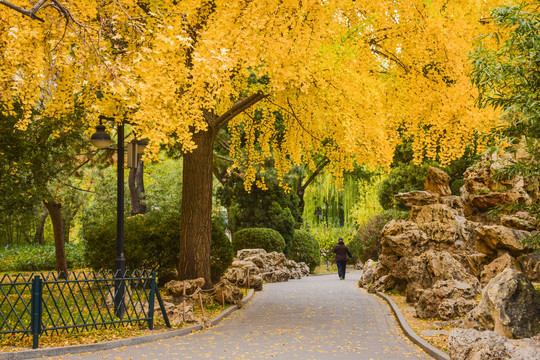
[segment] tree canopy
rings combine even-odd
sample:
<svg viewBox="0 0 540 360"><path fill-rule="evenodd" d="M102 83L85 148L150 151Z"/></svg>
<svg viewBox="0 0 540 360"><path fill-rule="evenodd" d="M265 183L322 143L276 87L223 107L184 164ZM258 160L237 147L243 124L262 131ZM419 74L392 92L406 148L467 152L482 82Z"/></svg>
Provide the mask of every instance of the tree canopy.
<svg viewBox="0 0 540 360"><path fill-rule="evenodd" d="M18 124L22 130L29 124L32 107L43 107L44 116L63 117L77 102L87 105L87 123L96 124L98 113L129 122L138 136L150 138L149 156L155 156L162 145L179 144L184 151L181 252L187 257L180 261L179 272L188 276L209 276L212 145L220 128L230 126L232 158L244 161L246 189L251 186L266 157L274 157L278 176L282 177L292 165L304 162L315 172L314 155L325 156L330 163L324 170L339 179L343 171L352 171L355 164L389 168L395 147L404 132L413 138L414 160L438 156L443 164L462 155L464 147L477 133L487 132L499 122L492 109L474 108L475 89L467 77L467 50L471 49L471 39L484 32L488 10L499 1L467 2L409 0L403 1L301 0L238 1L212 0L146 0L74 1L42 0L32 6L30 1L20 1L20 7L0 0L14 11L0 12L0 52L3 65L0 69L0 97L10 112L12 101L20 101L25 111Z"/></svg>

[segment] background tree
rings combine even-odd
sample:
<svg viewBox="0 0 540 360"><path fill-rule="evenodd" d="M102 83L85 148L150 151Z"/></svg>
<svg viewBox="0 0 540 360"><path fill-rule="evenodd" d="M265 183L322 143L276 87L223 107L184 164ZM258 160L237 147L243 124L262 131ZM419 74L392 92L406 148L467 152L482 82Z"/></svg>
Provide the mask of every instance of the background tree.
<svg viewBox="0 0 540 360"><path fill-rule="evenodd" d="M477 47L471 56L473 66L471 78L480 91L478 101L479 106L499 108L503 111L502 118L505 125L500 134L500 145L509 145L510 149L516 152L520 149L521 154L513 159L509 165L500 170L500 177L522 176L532 183L537 183L540 176L540 167L538 163L540 154L540 76L540 1L531 1L493 9L491 21L492 32L478 40ZM528 211L540 220L540 208L536 199L532 203L523 205L509 204L506 210L515 211L520 209ZM528 240L529 244L536 248L540 248L540 238L537 234Z"/></svg>
<svg viewBox="0 0 540 360"><path fill-rule="evenodd" d="M469 39L479 34L486 9L498 2L390 1L359 2L350 0L284 2L276 0L261 2L206 1L202 0L147 2L127 0L120 2L84 2L44 0L33 6L0 13L0 52L5 65L1 72L0 97L8 99L8 112L13 98L23 104L23 114L17 126L23 130L30 122L29 110L45 96L49 113L68 112L75 93L87 106L89 123L95 124L97 113L113 117L119 122L128 117L137 133L150 139L149 151L155 155L162 144L180 143L183 151L183 185L179 272L181 278L203 277L210 283L210 262L213 144L220 129L226 126L230 128L232 157L244 159L246 188L250 188L266 158L274 157L278 177L283 178L291 166L306 161L310 171L316 171L315 155L329 158L326 172L338 178L357 164L388 169L392 159L393 149L400 141L398 129L405 129L414 139L415 161L420 162L424 155L433 158L438 154L443 164L463 154L463 144L472 140L474 131L487 132L494 126L492 112L475 109L473 105L474 89L464 74ZM275 122L275 111L283 113L282 122ZM29 49L44 56L25 56ZM96 89L107 95L97 100ZM22 20L17 12L29 15ZM254 77L268 81L250 81Z"/></svg>
<svg viewBox="0 0 540 360"><path fill-rule="evenodd" d="M56 253L56 270L64 276L68 274L64 243L69 241L69 232L71 221L81 205L79 196L75 193L81 190L77 185L77 178L81 166L88 162L90 155L87 142L80 130L83 126L79 112L66 114L52 118L42 116L36 109L31 116L32 121L24 132L14 126L19 120L18 114L23 110L18 106L13 113L0 108L0 116L3 130L0 134L0 151L7 162L2 165L6 169L0 176L0 192L3 200L0 206L6 210L34 205L37 200L44 204L50 216L53 228Z"/></svg>

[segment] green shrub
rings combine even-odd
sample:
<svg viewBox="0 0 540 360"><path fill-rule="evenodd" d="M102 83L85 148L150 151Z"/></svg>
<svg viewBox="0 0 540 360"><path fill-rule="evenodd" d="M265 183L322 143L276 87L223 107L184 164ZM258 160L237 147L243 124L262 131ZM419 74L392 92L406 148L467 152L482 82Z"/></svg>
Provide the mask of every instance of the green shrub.
<svg viewBox="0 0 540 360"><path fill-rule="evenodd" d="M168 278L171 271L176 269L179 259L180 225L180 214L176 212L154 210L145 214L126 218L124 226L124 243L126 263L126 267L132 269L153 269L159 277ZM114 269L114 260L116 256L116 223L113 218L103 222L89 221L83 225L83 235L87 245L85 256L91 269ZM230 243L219 220L213 219L212 224L211 273L218 278L232 262L233 256Z"/></svg>
<svg viewBox="0 0 540 360"><path fill-rule="evenodd" d="M400 164L400 165L392 169L389 175L380 183L378 194L380 205L385 209L397 208L403 210L407 209L404 205L394 199L394 195L415 190L424 190L425 186L424 185L428 168L428 165L424 164L420 166L412 164Z"/></svg>
<svg viewBox="0 0 540 360"><path fill-rule="evenodd" d="M0 271L52 271L56 269L55 248L53 244L37 245L39 244L28 244L26 245L16 245L6 246L0 253L2 260L0 267ZM65 246L67 266L70 270L83 268L86 267L84 256L85 246L81 243L70 243Z"/></svg>
<svg viewBox="0 0 540 360"><path fill-rule="evenodd" d="M253 249L260 248L270 252L274 251L281 252L285 249L285 240L278 231L266 228L246 228L235 233L232 240L232 245L235 252L242 249Z"/></svg>
<svg viewBox="0 0 540 360"><path fill-rule="evenodd" d="M408 212L392 210L388 210L374 216L358 228L358 231L349 245L349 248L354 257L357 257L360 261L364 262L369 259L378 260L381 250L381 241L382 237L381 232L386 223L392 220L405 219L408 217Z"/></svg>
<svg viewBox="0 0 540 360"><path fill-rule="evenodd" d="M303 230L297 230L294 235L289 255L289 258L297 262L305 262L309 267L312 273L320 263L320 248L319 244L317 240L309 231Z"/></svg>
<svg viewBox="0 0 540 360"><path fill-rule="evenodd" d="M219 217L213 217L212 228L211 262L211 277L213 282L218 282L220 278L226 270L232 263L235 254L233 250L231 242L225 232L223 224Z"/></svg>
<svg viewBox="0 0 540 360"><path fill-rule="evenodd" d="M158 274L167 269L176 269L179 250L180 226L180 220L179 213L165 213L161 211L152 211L146 214L126 218L124 224L124 250L126 261L126 267L132 269L154 269ZM96 269L114 269L116 253L116 222L114 218L101 221L86 221L83 226L83 237L87 244L86 257L91 268Z"/></svg>

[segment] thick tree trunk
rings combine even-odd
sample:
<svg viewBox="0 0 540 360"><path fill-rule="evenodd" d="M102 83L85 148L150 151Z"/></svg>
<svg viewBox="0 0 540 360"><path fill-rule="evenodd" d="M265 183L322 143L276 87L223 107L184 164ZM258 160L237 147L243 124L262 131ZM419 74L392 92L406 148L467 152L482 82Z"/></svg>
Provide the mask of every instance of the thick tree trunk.
<svg viewBox="0 0 540 360"><path fill-rule="evenodd" d="M61 204L57 203L54 201L44 201L45 205L50 215L53 228L55 244L56 265L56 269L59 275L59 278L66 278L68 273L65 249L63 225L61 209Z"/></svg>
<svg viewBox="0 0 540 360"><path fill-rule="evenodd" d="M180 250L180 257L178 271L180 280L203 277L205 281L205 288L210 288L212 284L210 274L211 223L213 170L213 145L218 129L209 127L207 131L197 132L193 137L197 147L194 151L183 155L183 170L181 227Z"/></svg>
<svg viewBox="0 0 540 360"><path fill-rule="evenodd" d="M144 164L139 154L138 159L137 168L131 168L129 174L129 178L128 180L130 193L131 203L131 215L143 214L146 213L147 208L145 203L144 186Z"/></svg>
<svg viewBox="0 0 540 360"><path fill-rule="evenodd" d="M44 206L44 214L43 214L41 219L40 224L36 232L35 237L39 245L43 245L45 244L44 237L44 230L46 222L46 220L49 215L46 208Z"/></svg>

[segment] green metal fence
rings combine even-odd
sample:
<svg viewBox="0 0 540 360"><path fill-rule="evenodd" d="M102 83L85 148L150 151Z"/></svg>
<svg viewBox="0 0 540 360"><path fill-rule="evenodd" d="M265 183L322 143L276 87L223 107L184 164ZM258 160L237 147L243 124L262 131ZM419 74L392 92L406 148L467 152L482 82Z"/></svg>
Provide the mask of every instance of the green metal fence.
<svg viewBox="0 0 540 360"><path fill-rule="evenodd" d="M67 279L62 279L55 273L10 276L6 274L0 279L0 336L19 334L23 336L33 335L33 348L38 348L39 336L43 333L47 334L88 330L124 326L128 324L146 325L153 330L155 297L157 297L166 325L171 327L157 286L155 273L147 270L129 272L127 269L124 273L108 271L70 273Z"/></svg>

